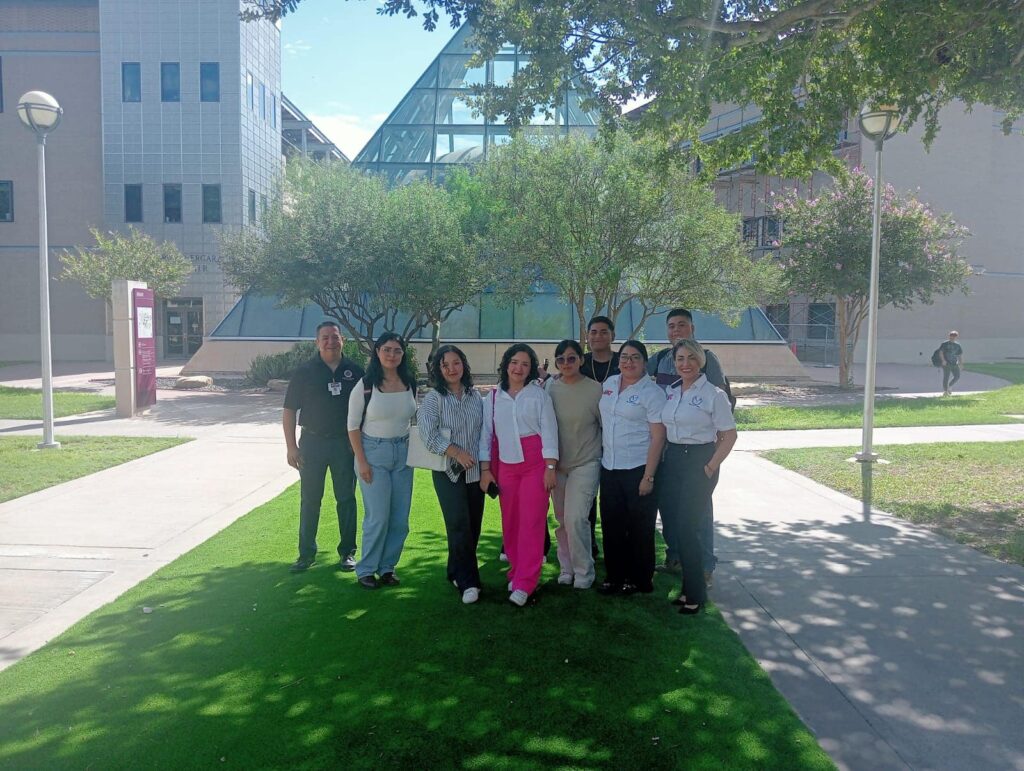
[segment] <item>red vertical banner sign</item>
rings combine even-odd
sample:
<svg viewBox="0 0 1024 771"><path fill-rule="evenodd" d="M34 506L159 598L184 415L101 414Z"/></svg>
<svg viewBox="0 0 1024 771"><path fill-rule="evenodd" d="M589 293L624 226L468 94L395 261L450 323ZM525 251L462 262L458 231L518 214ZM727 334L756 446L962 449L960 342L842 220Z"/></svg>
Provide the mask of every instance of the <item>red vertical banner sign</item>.
<svg viewBox="0 0 1024 771"><path fill-rule="evenodd" d="M155 307L154 294L151 289L137 288L132 290L133 321L133 342L135 351L136 411L156 404L156 352L154 319Z"/></svg>

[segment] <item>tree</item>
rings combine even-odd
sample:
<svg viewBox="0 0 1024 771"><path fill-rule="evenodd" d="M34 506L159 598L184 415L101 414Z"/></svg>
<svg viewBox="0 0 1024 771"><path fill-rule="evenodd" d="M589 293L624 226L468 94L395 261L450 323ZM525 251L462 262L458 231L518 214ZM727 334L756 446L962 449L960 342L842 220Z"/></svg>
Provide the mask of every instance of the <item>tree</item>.
<svg viewBox="0 0 1024 771"><path fill-rule="evenodd" d="M495 152L476 170L487 198L496 202L490 229L492 247L506 265L520 265L519 273L553 283L578 313L580 341L585 339L589 310L616 318L629 303L638 302L643 312L631 333L635 335L650 315L670 305L682 304L711 312L738 312L772 293L780 271L771 261L753 261L741 241L738 219L717 205L710 190L689 178L685 172L656 163L657 148L636 142L621 132L603 141L578 135L552 140L519 137Z"/></svg>
<svg viewBox="0 0 1024 771"><path fill-rule="evenodd" d="M775 212L782 218L785 273L791 294L804 294L813 299L835 298L840 361L839 382L842 387L852 387L852 353L868 311L874 181L867 173L855 170L836 178L834 186L812 199L802 199L793 192L775 202ZM882 190L879 286L879 306L906 309L917 303L931 304L935 295L944 295L960 290L967 294L966 280L972 271L958 255L958 248L969 232L946 214L937 214L912 196L900 195L888 184Z"/></svg>
<svg viewBox="0 0 1024 771"><path fill-rule="evenodd" d="M63 266L59 279L79 282L89 296L111 302L112 280L123 279L145 282L157 295L166 298L177 294L192 270L192 266L172 242L165 241L158 243L148 235L130 226L127 234L115 232L104 233L95 228L89 229L96 243L94 247L77 246L74 251L63 251L60 256Z"/></svg>
<svg viewBox="0 0 1024 771"><path fill-rule="evenodd" d="M467 256L457 207L447 191L422 182L389 191L383 179L340 164L317 164L300 160L290 161L273 206L269 210L262 230L247 230L224 240L225 270L237 286L280 297L284 305L301 306L313 301L369 353L375 338L385 330L397 331L407 339L431 324L437 341L441 323L479 291L487 277Z"/></svg>
<svg viewBox="0 0 1024 771"><path fill-rule="evenodd" d="M710 169L727 168L754 157L762 171L802 177L817 168L834 169L834 139L847 115L878 96L905 112L904 130L923 117L926 144L937 134L939 109L955 100L987 104L1004 111L1004 132L1024 110L1024 2L1017 0L680 0L669 2L606 0L383 0L378 11L387 15L422 16L425 29L436 28L440 12L450 14L452 26L471 21L482 58L491 57L506 40L518 45L530 62L508 85L481 92L480 104L487 115L504 114L512 127L527 123L535 105L554 105L571 73L582 72L581 86L592 89L608 120L616 120L624 104L654 99L634 125L639 131L659 136L672 146L688 141ZM764 118L705 146L698 137L714 103L753 105ZM302 0L246 0L248 17L278 17L297 8Z"/></svg>

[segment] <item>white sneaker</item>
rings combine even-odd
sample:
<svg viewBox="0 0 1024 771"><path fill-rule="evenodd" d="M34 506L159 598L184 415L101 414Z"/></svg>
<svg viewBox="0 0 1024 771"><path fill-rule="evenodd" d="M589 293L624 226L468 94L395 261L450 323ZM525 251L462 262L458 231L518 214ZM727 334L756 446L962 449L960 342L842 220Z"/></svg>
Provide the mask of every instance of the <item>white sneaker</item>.
<svg viewBox="0 0 1024 771"><path fill-rule="evenodd" d="M585 590L590 589L593 583L593 579L589 581L576 581L574 584L574 589L581 590Z"/></svg>
<svg viewBox="0 0 1024 771"><path fill-rule="evenodd" d="M574 577L572 574L563 572L559 576L557 580L557 584L567 586L572 585L574 581Z"/></svg>
<svg viewBox="0 0 1024 771"><path fill-rule="evenodd" d="M525 606L529 596L524 590L515 590L510 594L509 601L518 606L521 607Z"/></svg>
<svg viewBox="0 0 1024 771"><path fill-rule="evenodd" d="M513 583L510 581L507 585L507 590L510 592L514 591L513 590Z"/></svg>
<svg viewBox="0 0 1024 771"><path fill-rule="evenodd" d="M508 563L509 561L507 555L503 550L499 555L499 561L504 563Z"/></svg>
<svg viewBox="0 0 1024 771"><path fill-rule="evenodd" d="M476 602L479 598L479 588L475 587L470 587L465 590L462 595L462 602L465 604L471 604Z"/></svg>

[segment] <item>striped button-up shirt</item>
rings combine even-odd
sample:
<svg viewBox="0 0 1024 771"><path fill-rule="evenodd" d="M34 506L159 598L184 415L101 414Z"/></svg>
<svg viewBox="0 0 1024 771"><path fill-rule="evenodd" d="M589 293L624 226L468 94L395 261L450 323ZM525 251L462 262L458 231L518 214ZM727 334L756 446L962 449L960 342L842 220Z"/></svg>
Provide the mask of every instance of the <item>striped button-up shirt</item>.
<svg viewBox="0 0 1024 771"><path fill-rule="evenodd" d="M444 454L449 445L453 444L469 453L474 459L478 461L478 444L482 426L483 405L482 396L474 389L468 389L459 397L447 391L443 396L435 389L430 389L425 396L419 410L417 422L420 435L427 449L438 454ZM446 474L455 483L463 468L449 457ZM480 470L478 463L465 471L465 482L479 482ZM449 433L443 436L442 429Z"/></svg>

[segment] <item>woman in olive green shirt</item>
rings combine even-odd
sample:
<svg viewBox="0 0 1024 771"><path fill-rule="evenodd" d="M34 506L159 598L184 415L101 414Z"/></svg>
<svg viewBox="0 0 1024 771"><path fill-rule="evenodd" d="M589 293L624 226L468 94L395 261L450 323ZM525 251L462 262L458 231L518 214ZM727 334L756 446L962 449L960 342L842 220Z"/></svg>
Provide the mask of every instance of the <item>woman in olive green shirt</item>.
<svg viewBox="0 0 1024 771"><path fill-rule="evenodd" d="M574 586L577 590L590 588L595 576L589 513L599 487L602 444L600 412L598 406L602 391L601 384L582 375L580 369L583 358L582 348L575 340L563 340L555 349L555 360L560 376L549 380L545 386L553 402L559 437L559 456L555 488L551 491L557 521L557 554L560 566L559 584Z"/></svg>

